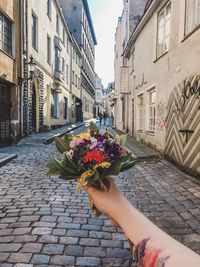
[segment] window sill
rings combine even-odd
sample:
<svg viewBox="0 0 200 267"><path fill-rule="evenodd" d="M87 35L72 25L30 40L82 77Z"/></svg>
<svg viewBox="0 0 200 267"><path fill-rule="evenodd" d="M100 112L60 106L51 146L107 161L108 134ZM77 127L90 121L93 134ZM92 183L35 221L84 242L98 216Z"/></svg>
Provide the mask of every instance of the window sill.
<svg viewBox="0 0 200 267"><path fill-rule="evenodd" d="M0 49L0 51L12 59L15 60L14 56L13 56L9 54L5 51L2 49Z"/></svg>
<svg viewBox="0 0 200 267"><path fill-rule="evenodd" d="M169 51L166 51L165 53L158 57L152 62L155 63L167 54L168 54Z"/></svg>
<svg viewBox="0 0 200 267"><path fill-rule="evenodd" d="M153 136L155 135L155 132L153 131L146 131L147 136L148 135Z"/></svg>
<svg viewBox="0 0 200 267"><path fill-rule="evenodd" d="M51 119L60 119L57 117L51 117Z"/></svg>
<svg viewBox="0 0 200 267"><path fill-rule="evenodd" d="M32 45L32 46L38 53L38 48Z"/></svg>
<svg viewBox="0 0 200 267"><path fill-rule="evenodd" d="M141 130L137 130L137 133L143 133L145 131Z"/></svg>
<svg viewBox="0 0 200 267"><path fill-rule="evenodd" d="M183 42L187 39L195 32L200 29L200 23L198 26L193 29L190 33L186 34L181 42Z"/></svg>

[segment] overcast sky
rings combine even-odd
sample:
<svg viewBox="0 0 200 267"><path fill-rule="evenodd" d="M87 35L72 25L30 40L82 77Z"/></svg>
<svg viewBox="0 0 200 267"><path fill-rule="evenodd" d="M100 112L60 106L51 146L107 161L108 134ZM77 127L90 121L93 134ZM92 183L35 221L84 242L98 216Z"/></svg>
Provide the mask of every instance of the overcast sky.
<svg viewBox="0 0 200 267"><path fill-rule="evenodd" d="M95 70L102 80L105 87L108 84L106 83L114 81L114 38L118 20L122 13L123 7L123 0L88 0L88 2L96 34L98 46L97 44L96 48L95 57L96 57L95 64Z"/></svg>

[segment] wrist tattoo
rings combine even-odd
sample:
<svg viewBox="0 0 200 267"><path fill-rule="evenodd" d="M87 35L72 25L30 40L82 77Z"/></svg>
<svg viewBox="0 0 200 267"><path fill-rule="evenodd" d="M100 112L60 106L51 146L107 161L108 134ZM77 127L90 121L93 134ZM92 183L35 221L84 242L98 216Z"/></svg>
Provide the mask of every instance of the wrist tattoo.
<svg viewBox="0 0 200 267"><path fill-rule="evenodd" d="M161 256L162 250L160 249L153 249L147 248L147 244L150 239L151 238L147 238L143 240L138 244L136 245L135 249L133 249L134 253L134 259L135 261L138 265L138 267L165 267L165 265L167 261L169 258L169 256ZM129 241L132 248L133 248L133 246L133 244Z"/></svg>

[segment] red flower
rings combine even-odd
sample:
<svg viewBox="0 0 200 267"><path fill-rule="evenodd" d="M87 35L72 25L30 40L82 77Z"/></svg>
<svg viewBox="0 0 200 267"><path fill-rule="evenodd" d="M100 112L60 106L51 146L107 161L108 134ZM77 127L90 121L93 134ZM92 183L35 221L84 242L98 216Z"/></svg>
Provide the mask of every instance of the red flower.
<svg viewBox="0 0 200 267"><path fill-rule="evenodd" d="M83 161L85 163L95 161L97 163L103 162L105 160L105 156L103 152L99 150L96 150L92 151L86 152L88 153L84 156Z"/></svg>

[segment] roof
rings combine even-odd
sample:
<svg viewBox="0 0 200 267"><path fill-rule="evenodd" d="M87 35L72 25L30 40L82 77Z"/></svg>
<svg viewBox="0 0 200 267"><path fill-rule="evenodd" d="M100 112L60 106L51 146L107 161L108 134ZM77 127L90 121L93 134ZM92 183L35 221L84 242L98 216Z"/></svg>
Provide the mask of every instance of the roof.
<svg viewBox="0 0 200 267"><path fill-rule="evenodd" d="M95 45L97 45L96 33L95 35L95 33L93 24L90 11L89 7L88 2L87 0L82 0L83 4L87 17L91 32L93 40Z"/></svg>

